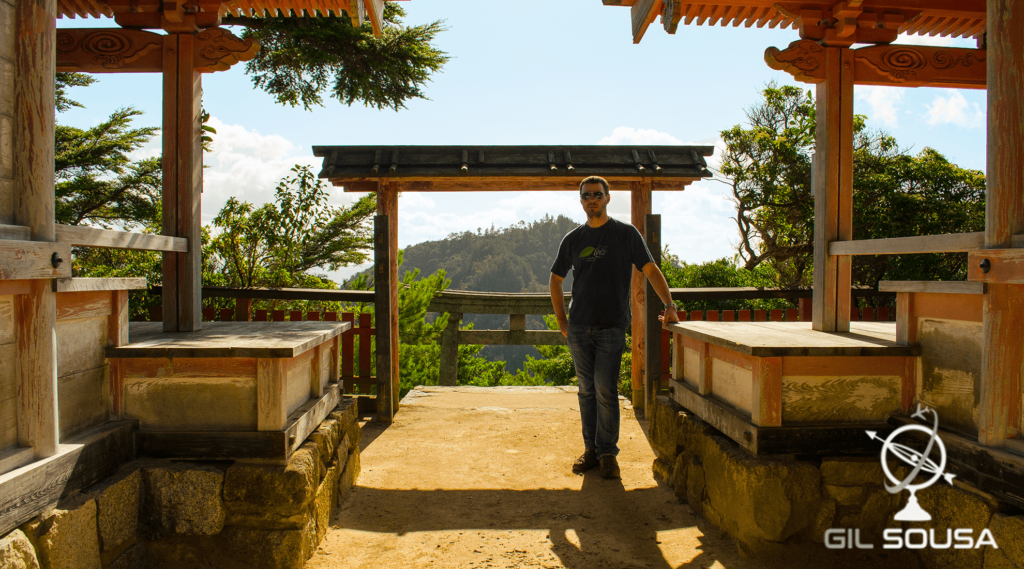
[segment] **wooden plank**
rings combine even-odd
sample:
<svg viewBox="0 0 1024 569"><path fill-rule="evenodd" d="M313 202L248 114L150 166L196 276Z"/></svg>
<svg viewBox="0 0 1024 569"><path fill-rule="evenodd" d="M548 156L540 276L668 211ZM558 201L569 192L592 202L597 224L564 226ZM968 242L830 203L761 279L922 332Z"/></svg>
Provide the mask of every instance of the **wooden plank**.
<svg viewBox="0 0 1024 569"><path fill-rule="evenodd" d="M34 452L31 448L21 447L17 447L0 453L0 475L29 464L35 460L34 456Z"/></svg>
<svg viewBox="0 0 1024 569"><path fill-rule="evenodd" d="M987 283L1024 284L1024 249L983 249L969 252L968 257L968 281ZM989 267L987 272L982 269L983 261L988 261Z"/></svg>
<svg viewBox="0 0 1024 569"><path fill-rule="evenodd" d="M202 291L203 298L269 299L276 300L308 300L334 302L373 302L373 291L360 291L313 289L282 288L278 289L268 288L239 288L212 286L203 286ZM154 294L163 294L163 288L159 285L154 285L149 290ZM244 320L239 317L235 320Z"/></svg>
<svg viewBox="0 0 1024 569"><path fill-rule="evenodd" d="M1014 284L990 284L984 302L982 369L980 403L978 419L978 439L982 444L998 448L1004 446L1006 439L1020 437L1021 419L1022 367L1024 363L1024 340L1020 324L1024 319L1024 307L1020 301L1024 296L1024 285Z"/></svg>
<svg viewBox="0 0 1024 569"><path fill-rule="evenodd" d="M566 341L559 331L538 331L534 330L522 331L486 330L459 330L457 334L457 343L465 345L481 344L486 345L566 345Z"/></svg>
<svg viewBox="0 0 1024 569"><path fill-rule="evenodd" d="M135 434L135 442L138 454L145 457L208 460L251 459L284 460L288 455L288 433L284 431L171 431L167 432L153 431L140 431Z"/></svg>
<svg viewBox="0 0 1024 569"><path fill-rule="evenodd" d="M823 56L825 79L816 85L816 114L818 122L816 132L816 150L813 167L813 186L815 213L815 227L822 230L814 232L813 284L814 291L812 324L814 330L827 331L838 331L837 311L838 273L837 258L828 255L828 243L839 240L840 162L842 103L841 69L842 48L825 48Z"/></svg>
<svg viewBox="0 0 1024 569"><path fill-rule="evenodd" d="M31 291L31 280L0 280L0 296L17 295L29 294Z"/></svg>
<svg viewBox="0 0 1024 569"><path fill-rule="evenodd" d="M917 397L916 386L916 373L918 358L908 357L904 359L904 369L901 378L901 386L900 390L901 396L901 410L907 413L912 412Z"/></svg>
<svg viewBox="0 0 1024 569"><path fill-rule="evenodd" d="M751 421L755 426L782 426L782 392L783 358L777 357L771 358L757 358L752 373L753 384L752 391Z"/></svg>
<svg viewBox="0 0 1024 569"><path fill-rule="evenodd" d="M879 281L879 291L901 293L926 293L949 294L966 294L983 295L986 291L985 283L968 281Z"/></svg>
<svg viewBox="0 0 1024 569"><path fill-rule="evenodd" d="M576 168L576 174L570 179L553 179L546 175L549 167L546 163L543 168L522 169L518 177L507 176L446 178L445 175L454 175L457 167L448 172L443 169L420 169L416 175L394 175L388 177L402 181L403 191L416 192L457 192L496 191L578 191L579 178L589 175L605 174L608 183L622 185L644 180L642 176L628 175L636 172L635 166L615 167ZM655 191L683 191L691 183L710 176L710 172L693 166L672 169L678 172L668 172L669 177L648 179ZM337 177L328 178L334 186L343 186L345 192L377 192L379 187L378 179L367 181L359 174L357 179ZM607 170L626 175L607 175Z"/></svg>
<svg viewBox="0 0 1024 569"><path fill-rule="evenodd" d="M823 333L809 329L810 323L802 322L732 322L681 322L667 325L671 331L747 355L763 357L782 356L917 356L920 352L920 346L900 346L895 341L895 326L890 323L877 322L867 323L855 322L852 331L847 333Z"/></svg>
<svg viewBox="0 0 1024 569"><path fill-rule="evenodd" d="M738 352L713 344L709 344L709 354L712 359L719 360L744 369L750 371L754 370L757 363L757 358L749 355Z"/></svg>
<svg viewBox="0 0 1024 569"><path fill-rule="evenodd" d="M379 38L382 36L382 31L384 27L384 19L383 15L384 5L384 0L363 0L366 4L366 11L372 27L374 35Z"/></svg>
<svg viewBox="0 0 1024 569"><path fill-rule="evenodd" d="M353 330L351 327L339 337L342 339L342 347L341 364L342 366L341 375L345 377L352 377L354 372L354 337ZM354 324L354 313L347 312L342 314L342 321L352 325Z"/></svg>
<svg viewBox="0 0 1024 569"><path fill-rule="evenodd" d="M203 162L201 140L202 91L201 84L201 75L193 66L197 37L190 34L178 34L177 96L177 107L174 127L179 131L176 138L177 194L177 237L185 238L191 244L201 243L201 202ZM192 246L186 253L179 253L177 281L179 306L178 310L178 331L192 331L201 329L202 284L201 247Z"/></svg>
<svg viewBox="0 0 1024 569"><path fill-rule="evenodd" d="M749 423L749 418L742 413L711 399L702 397L689 386L684 383L672 380L670 384L670 393L672 397L679 405L692 412L713 427L748 451L757 454L757 447L756 438L757 428Z"/></svg>
<svg viewBox="0 0 1024 569"><path fill-rule="evenodd" d="M673 333L672 349L673 353L672 371L671 380L682 381L684 374L683 375L685 352L685 347L683 341L685 337L677 333Z"/></svg>
<svg viewBox="0 0 1024 569"><path fill-rule="evenodd" d="M645 397L643 389L646 359L645 352L645 310L646 276L634 267L631 267L631 316L631 369L632 403L636 411L644 412ZM648 181L631 183L631 222L641 235L645 235L645 224L646 216L652 213L652 187Z"/></svg>
<svg viewBox="0 0 1024 569"><path fill-rule="evenodd" d="M146 288L146 278L72 278L70 279L54 279L53 284L54 292L62 293L67 292L112 291L142 290Z"/></svg>
<svg viewBox="0 0 1024 569"><path fill-rule="evenodd" d="M359 378L367 378L371 376L371 341L368 335L364 334L360 334L359 340ZM359 315L359 328L353 331L357 332L367 331L372 329L372 315L368 313L364 313Z"/></svg>
<svg viewBox="0 0 1024 569"><path fill-rule="evenodd" d="M28 241L0 240L0 280L71 278L71 252L70 245L59 243ZM54 268L52 259L55 254L62 260L58 267Z"/></svg>
<svg viewBox="0 0 1024 569"><path fill-rule="evenodd" d="M915 295L907 292L902 292L897 294L897 301L896 342L900 345L908 346L912 344L916 343L917 319L914 311L914 305Z"/></svg>
<svg viewBox="0 0 1024 569"><path fill-rule="evenodd" d="M16 376L18 383L17 421L19 445L34 448L36 459L57 455L59 438L57 385L56 318L55 296L46 280L33 280L30 294L15 297Z"/></svg>
<svg viewBox="0 0 1024 569"><path fill-rule="evenodd" d="M662 5L662 0L636 0L634 4L630 7L631 13L632 34L633 44L639 44L641 40L650 25L661 11Z"/></svg>
<svg viewBox="0 0 1024 569"><path fill-rule="evenodd" d="M163 37L162 56L162 154L165 158L162 162L162 182L161 201L162 205L161 234L168 237L177 237L178 169L177 165L178 133L176 126L178 99L178 55L178 34L168 34ZM162 291L162 312L163 332L178 332L178 306L179 302L177 289L179 254L166 252L162 256L162 282L168 284L168 291Z"/></svg>
<svg viewBox="0 0 1024 569"><path fill-rule="evenodd" d="M134 459L132 436L136 421L121 421L103 425L60 444L55 454L0 475L0 533L6 533L37 515L56 506L61 497L88 486L114 473L121 465Z"/></svg>
<svg viewBox="0 0 1024 569"><path fill-rule="evenodd" d="M188 242L186 238L108 230L93 227L61 225L57 224L56 229L57 241L71 245L102 248L110 248L165 252L177 252L184 253L188 251Z"/></svg>
<svg viewBox="0 0 1024 569"><path fill-rule="evenodd" d="M262 431L278 431L284 429L288 415L286 401L287 360L262 358L257 361L257 430Z"/></svg>
<svg viewBox="0 0 1024 569"><path fill-rule="evenodd" d="M900 356L868 357L834 356L824 357L783 357L781 361L782 376L899 376L904 375L906 357Z"/></svg>
<svg viewBox="0 0 1024 569"><path fill-rule="evenodd" d="M698 354L699 370L697 380L699 394L705 396L713 393L713 360L709 354L709 342L700 342L697 352Z"/></svg>
<svg viewBox="0 0 1024 569"><path fill-rule="evenodd" d="M25 226L0 224L0 239L5 240L31 241L31 231L29 227Z"/></svg>
<svg viewBox="0 0 1024 569"><path fill-rule="evenodd" d="M340 337L335 336L330 343L330 352L328 356L328 366L329 364L328 379L329 383L334 384L339 383L340 361Z"/></svg>
<svg viewBox="0 0 1024 569"><path fill-rule="evenodd" d="M971 233L935 235L849 241L833 241L828 244L829 255L872 255L965 252L982 248L984 244L984 232L975 232Z"/></svg>
<svg viewBox="0 0 1024 569"><path fill-rule="evenodd" d="M323 396L309 401L290 415L285 429L288 443L287 451L289 455L300 447L309 435L318 428L320 424L338 405L341 400L340 386L331 385L326 390Z"/></svg>
<svg viewBox="0 0 1024 569"><path fill-rule="evenodd" d="M130 327L131 344L119 347L108 347L106 351L107 357L138 358L293 358L340 334L349 328L350 323L328 322L296 322L292 323L258 322L209 322L203 330L194 332L170 334L164 333L158 322L131 322Z"/></svg>
<svg viewBox="0 0 1024 569"><path fill-rule="evenodd" d="M91 292L81 292L61 293L56 295L56 319L63 320L82 318L106 317L112 314L113 309L110 291L93 291Z"/></svg>
<svg viewBox="0 0 1024 569"><path fill-rule="evenodd" d="M309 377L309 397L316 399L322 396L323 385L322 382L327 379L322 375L322 352L326 347L321 345L314 348Z"/></svg>
<svg viewBox="0 0 1024 569"><path fill-rule="evenodd" d="M936 293L912 293L912 304L915 318L919 319L928 317L935 318L976 322L982 322L984 297L980 295L959 295Z"/></svg>
<svg viewBox="0 0 1024 569"><path fill-rule="evenodd" d="M854 97L853 50L846 48L840 48L840 102L838 119L840 123L839 139L834 141L839 145L838 198L837 241L853 241L853 176L854 160L853 156L854 134ZM852 302L851 292L852 284L852 258L846 254L835 257L837 277L836 284L836 323L835 331L846 332L850 330L850 320L851 308L856 305Z"/></svg>
<svg viewBox="0 0 1024 569"><path fill-rule="evenodd" d="M390 327L382 324L391 320L391 305L389 292L392 287L392 274L389 268L391 252L388 216L380 214L381 208L378 202L378 215L374 217L375 268L375 313L378 323L376 327L376 361L377 393L376 404L377 420L389 425L393 419L395 411L392 398L389 396L393 369L391 362L393 355L391 336L395 331Z"/></svg>

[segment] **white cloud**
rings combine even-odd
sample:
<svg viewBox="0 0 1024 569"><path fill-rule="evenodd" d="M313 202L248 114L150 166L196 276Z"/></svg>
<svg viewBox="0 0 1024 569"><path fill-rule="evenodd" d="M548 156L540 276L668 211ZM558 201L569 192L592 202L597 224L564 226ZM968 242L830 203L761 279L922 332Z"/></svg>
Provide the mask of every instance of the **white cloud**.
<svg viewBox="0 0 1024 569"><path fill-rule="evenodd" d="M968 128L978 128L986 125L986 114L977 103L970 104L961 93L953 89L943 89L948 96L937 95L931 104L926 104L927 112L927 121L929 125L952 124Z"/></svg>
<svg viewBox="0 0 1024 569"><path fill-rule="evenodd" d="M616 127L610 135L603 138L597 143L603 145L627 145L631 144L644 145L682 145L683 142L669 134L652 129L636 129L629 127Z"/></svg>
<svg viewBox="0 0 1024 569"><path fill-rule="evenodd" d="M899 44L935 46L943 47L952 45L955 41L954 38L946 37L922 35L912 35L901 32L894 43Z"/></svg>
<svg viewBox="0 0 1024 569"><path fill-rule="evenodd" d="M218 132L213 136L213 151L204 155L204 164L210 167L204 169L203 222L209 224L229 197L235 197L259 206L273 199L275 190L282 178L291 175L290 169L297 164L310 166L315 174L320 171L321 159L314 157L308 149L299 148L290 141L279 135L264 135L240 125L228 125L213 116L208 123ZM331 188L330 204L335 205L347 205L352 203L362 194L344 194L341 188Z"/></svg>
<svg viewBox="0 0 1024 569"><path fill-rule="evenodd" d="M898 107L903 97L905 88L897 87L873 86L857 86L856 91L856 99L865 101L871 107L870 118L879 122L890 128L898 127L897 118Z"/></svg>
<svg viewBox="0 0 1024 569"><path fill-rule="evenodd" d="M735 222L735 207L728 199L729 191L726 186L712 182L700 182L691 185L683 192L656 193L654 197L653 210L662 216L662 240L672 254L689 263L700 263L725 257L731 258L737 253L736 244L738 237Z"/></svg>

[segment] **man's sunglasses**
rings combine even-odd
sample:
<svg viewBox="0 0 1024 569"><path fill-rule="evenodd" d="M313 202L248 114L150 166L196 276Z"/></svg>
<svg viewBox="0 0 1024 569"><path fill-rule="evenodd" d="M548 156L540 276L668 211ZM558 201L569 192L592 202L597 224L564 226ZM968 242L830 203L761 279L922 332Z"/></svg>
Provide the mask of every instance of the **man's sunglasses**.
<svg viewBox="0 0 1024 569"><path fill-rule="evenodd" d="M581 196L581 200L586 201L592 199L599 199L597 200L603 199L606 194L602 192L583 192L579 195Z"/></svg>

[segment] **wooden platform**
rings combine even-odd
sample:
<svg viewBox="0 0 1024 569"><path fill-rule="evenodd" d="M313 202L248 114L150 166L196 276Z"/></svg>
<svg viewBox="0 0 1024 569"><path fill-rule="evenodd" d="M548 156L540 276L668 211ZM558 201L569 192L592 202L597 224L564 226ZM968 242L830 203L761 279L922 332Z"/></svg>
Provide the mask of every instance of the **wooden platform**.
<svg viewBox="0 0 1024 569"><path fill-rule="evenodd" d="M825 333L812 330L810 322L717 322L691 321L672 324L667 329L701 341L747 355L763 357L801 356L918 356L919 347L898 345L896 341L896 324L892 322L851 322L851 333Z"/></svg>
<svg viewBox="0 0 1024 569"><path fill-rule="evenodd" d="M921 347L914 345L897 344L895 322L852 322L850 333L828 333L812 330L810 322L709 322L694 321L671 324L666 328L674 334L671 394L675 401L754 454L826 454L867 452L869 445L864 429L885 431L890 414L906 410L914 402L914 363Z"/></svg>
<svg viewBox="0 0 1024 569"><path fill-rule="evenodd" d="M131 322L129 328L129 343L123 346L106 348L107 358L293 358L339 335L353 326L348 322L207 322L199 332L164 333L160 322Z"/></svg>

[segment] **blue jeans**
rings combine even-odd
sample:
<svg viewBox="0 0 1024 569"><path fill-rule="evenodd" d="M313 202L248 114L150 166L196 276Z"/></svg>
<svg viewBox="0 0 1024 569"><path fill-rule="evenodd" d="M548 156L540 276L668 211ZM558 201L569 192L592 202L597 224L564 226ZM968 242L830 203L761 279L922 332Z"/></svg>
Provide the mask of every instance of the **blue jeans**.
<svg viewBox="0 0 1024 569"><path fill-rule="evenodd" d="M585 449L594 451L598 457L606 455L616 456L619 452L618 445L620 418L618 396L618 379L621 360L625 345L625 329L584 326L575 326L570 324L568 328L567 341L577 375L579 386L578 394Z"/></svg>

